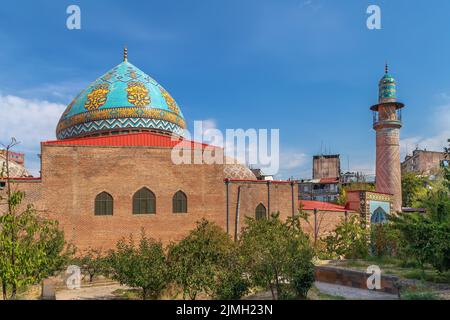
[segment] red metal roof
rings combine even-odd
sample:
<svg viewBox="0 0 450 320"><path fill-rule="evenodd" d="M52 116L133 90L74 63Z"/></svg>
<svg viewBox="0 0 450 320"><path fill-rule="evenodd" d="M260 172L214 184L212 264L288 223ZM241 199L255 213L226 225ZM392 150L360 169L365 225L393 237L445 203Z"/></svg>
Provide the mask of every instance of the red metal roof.
<svg viewBox="0 0 450 320"><path fill-rule="evenodd" d="M178 145L185 147L200 148L208 147L209 145L181 139L177 140L169 136L146 132L141 133L134 133L103 136L91 137L83 137L70 139L47 141L41 143L44 145L55 145L78 146L139 146L154 147L171 148ZM180 144L181 140L183 144Z"/></svg>
<svg viewBox="0 0 450 320"><path fill-rule="evenodd" d="M339 205L325 202L308 200L300 200L299 203L303 210L312 210L316 209L319 211L341 212L345 212L345 211L349 212L352 211L347 209L343 206Z"/></svg>

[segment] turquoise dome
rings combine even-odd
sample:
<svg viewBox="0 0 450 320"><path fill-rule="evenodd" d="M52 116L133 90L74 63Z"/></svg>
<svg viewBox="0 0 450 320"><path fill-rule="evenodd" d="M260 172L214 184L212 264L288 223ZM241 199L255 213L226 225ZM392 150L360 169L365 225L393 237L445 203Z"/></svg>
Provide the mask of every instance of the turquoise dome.
<svg viewBox="0 0 450 320"><path fill-rule="evenodd" d="M178 105L168 92L156 81L126 60L126 55L124 61L93 82L70 103L62 115L57 126L56 133L58 139L63 139L101 134L109 134L113 132L156 131L163 133L181 135L186 126L183 115Z"/></svg>
<svg viewBox="0 0 450 320"><path fill-rule="evenodd" d="M396 101L396 82L394 78L391 74L388 73L387 68L385 74L382 78L379 83L379 103L394 102Z"/></svg>

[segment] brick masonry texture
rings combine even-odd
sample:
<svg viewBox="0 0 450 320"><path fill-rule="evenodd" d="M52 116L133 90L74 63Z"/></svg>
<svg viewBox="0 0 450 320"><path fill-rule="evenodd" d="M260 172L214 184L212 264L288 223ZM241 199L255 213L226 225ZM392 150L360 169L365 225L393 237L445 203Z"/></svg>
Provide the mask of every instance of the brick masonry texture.
<svg viewBox="0 0 450 320"><path fill-rule="evenodd" d="M402 205L401 175L400 158L399 135L399 129L391 128L385 128L377 130L376 147L376 174L377 178L376 185L376 190L379 192L388 193L394 195L393 199L395 211L401 211Z"/></svg>
<svg viewBox="0 0 450 320"><path fill-rule="evenodd" d="M226 192L224 165L173 164L171 158L171 149L158 147L117 147L52 145L42 144L41 181L15 182L15 187L26 192L26 203L32 203L46 216L58 220L65 233L66 240L76 245L81 250L93 247L106 250L115 247L117 241L132 234L136 240L143 231L149 236L161 241L165 244L182 239L195 227L197 222L204 218L217 224L225 230L227 225ZM238 187L241 187L238 233L245 224L245 216L255 217L255 209L261 202L269 211L267 182L231 182L229 186L229 235L234 238ZM280 212L282 221L292 215L292 190L294 193L294 213L298 210L298 193L297 184L292 187L290 183L270 183L270 212ZM132 198L134 193L144 187L149 189L156 195L156 214L132 215ZM94 216L94 197L104 191L110 193L114 200L112 216ZM178 214L172 212L172 197L179 190L183 191L188 197L188 213ZM326 218L321 218L323 226L319 231L329 232L343 219L344 213L318 213ZM311 233L308 224L304 224L305 231Z"/></svg>

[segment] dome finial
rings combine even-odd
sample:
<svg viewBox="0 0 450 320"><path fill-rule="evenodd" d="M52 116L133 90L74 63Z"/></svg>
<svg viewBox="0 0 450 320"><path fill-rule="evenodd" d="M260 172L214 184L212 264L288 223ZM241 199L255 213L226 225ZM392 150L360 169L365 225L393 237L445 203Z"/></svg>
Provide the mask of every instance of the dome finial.
<svg viewBox="0 0 450 320"><path fill-rule="evenodd" d="M389 72L388 63L386 60L385 67L385 74L388 74Z"/></svg>
<svg viewBox="0 0 450 320"><path fill-rule="evenodd" d="M128 47L124 46L124 50L123 54L124 58L124 61L127 61L127 54L128 56L127 48Z"/></svg>

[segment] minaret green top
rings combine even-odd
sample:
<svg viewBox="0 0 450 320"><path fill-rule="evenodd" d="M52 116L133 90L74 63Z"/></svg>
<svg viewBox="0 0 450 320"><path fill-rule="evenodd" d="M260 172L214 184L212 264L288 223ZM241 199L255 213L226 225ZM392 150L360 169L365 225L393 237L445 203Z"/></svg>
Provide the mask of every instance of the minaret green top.
<svg viewBox="0 0 450 320"><path fill-rule="evenodd" d="M387 63L386 62L385 69L385 73L379 83L379 103L397 102L396 101L396 82L392 75L389 72Z"/></svg>

